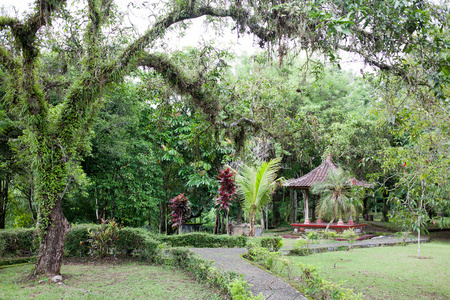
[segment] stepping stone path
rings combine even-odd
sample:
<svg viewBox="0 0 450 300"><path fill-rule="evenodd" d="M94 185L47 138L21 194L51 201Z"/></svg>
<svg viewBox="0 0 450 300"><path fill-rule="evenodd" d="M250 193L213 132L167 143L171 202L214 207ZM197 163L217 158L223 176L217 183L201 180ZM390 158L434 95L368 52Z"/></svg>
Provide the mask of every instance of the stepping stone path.
<svg viewBox="0 0 450 300"><path fill-rule="evenodd" d="M262 292L266 300L306 300L308 299L296 289L281 279L243 259L241 256L247 252L247 249L243 248L191 248L190 250L197 254L203 259L213 261L216 268L219 269L236 272L244 275L244 279L250 284L250 290L255 296Z"/></svg>

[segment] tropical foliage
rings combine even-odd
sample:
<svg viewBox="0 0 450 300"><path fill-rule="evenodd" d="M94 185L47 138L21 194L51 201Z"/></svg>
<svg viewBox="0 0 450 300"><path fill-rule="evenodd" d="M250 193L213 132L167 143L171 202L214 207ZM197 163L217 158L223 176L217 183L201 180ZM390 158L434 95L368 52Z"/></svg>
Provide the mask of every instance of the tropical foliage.
<svg viewBox="0 0 450 300"><path fill-rule="evenodd" d="M278 172L281 166L281 158L271 159L269 162L262 162L255 166L244 165L240 167L236 177L236 181L238 194L242 197L242 205L244 209L250 216L250 225L249 236L255 236L255 215L257 211L271 202L271 194L276 187L277 182L276 180Z"/></svg>
<svg viewBox="0 0 450 300"><path fill-rule="evenodd" d="M235 172L230 169L232 168L228 168L221 171L218 176L220 185L219 192L219 196L216 200L216 207L217 205L219 210L226 210L226 224L227 234L229 234L229 224L228 219L230 207L236 195L236 189L234 181Z"/></svg>
<svg viewBox="0 0 450 300"><path fill-rule="evenodd" d="M172 223L172 227L178 227L179 229L180 234L181 232L182 225L184 225L189 216L190 212L191 212L190 203L188 199L184 194L181 194L170 200L171 204L170 207L172 210L171 214L172 218L171 223Z"/></svg>
<svg viewBox="0 0 450 300"><path fill-rule="evenodd" d="M321 216L331 219L331 223L338 218L340 223L342 223L342 216L345 214L356 215L357 209L362 208L362 202L360 198L356 197L357 196L352 185L350 175L342 169L339 168L335 170L330 169L327 178L324 182L318 183L312 186L311 192L322 195L318 207L319 218Z"/></svg>

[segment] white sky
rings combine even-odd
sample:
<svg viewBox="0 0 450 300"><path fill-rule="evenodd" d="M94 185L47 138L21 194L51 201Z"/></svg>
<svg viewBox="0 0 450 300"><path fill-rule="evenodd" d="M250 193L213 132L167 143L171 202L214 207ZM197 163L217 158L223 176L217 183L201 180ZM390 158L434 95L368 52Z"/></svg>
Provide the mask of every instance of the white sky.
<svg viewBox="0 0 450 300"><path fill-rule="evenodd" d="M203 17L193 21L191 26L184 37L180 37L174 33L166 34L166 41L170 49L175 50L180 50L184 47L189 46L196 46L200 43L213 40L215 45L223 49L232 48L237 55L246 54L251 55L261 51L260 47L255 43L253 37L247 35L238 37L235 31L231 31L230 29L226 29L222 32L222 36L218 36L213 28L206 27L203 23ZM136 25L140 33L144 32L150 22L144 10L132 10L126 7L130 0L116 0L116 2L123 11L129 10L129 20L125 20L126 24L130 21ZM342 55L341 67L346 70L351 71L356 74L360 74L360 69L364 69L365 72L371 69L364 65L359 58L353 57L349 55ZM8 9L14 6L19 12L19 16L22 16L24 12L29 10L30 4L34 3L34 0L0 0L0 7L3 6Z"/></svg>
<svg viewBox="0 0 450 300"><path fill-rule="evenodd" d="M215 40L215 44L224 47L233 46L239 49L239 52L245 52L252 54L256 51L258 51L258 46L254 45L252 38L249 36L239 37L234 33L229 30L224 31L224 36L216 36L213 29L208 30L208 28L203 25L203 18L200 18L193 21L191 27L186 33L185 37L181 38L174 34L169 34L169 36L172 41L170 45L172 49L180 49L186 46L195 46L202 42L206 41ZM135 25L136 25L140 33L143 33L149 24L148 17L144 10L133 10L126 7L130 0L116 0L116 2L123 11L129 10L129 16L125 21L129 25L130 21ZM8 9L15 7L19 12L19 16L22 16L23 12L28 11L31 4L35 1L33 0L0 0L0 7L3 6Z"/></svg>

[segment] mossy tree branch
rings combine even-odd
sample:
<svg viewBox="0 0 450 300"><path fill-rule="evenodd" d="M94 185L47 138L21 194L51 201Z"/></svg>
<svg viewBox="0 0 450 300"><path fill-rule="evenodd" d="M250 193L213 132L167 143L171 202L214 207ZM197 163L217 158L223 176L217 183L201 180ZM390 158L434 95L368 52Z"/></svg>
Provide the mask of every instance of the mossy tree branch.
<svg viewBox="0 0 450 300"><path fill-rule="evenodd" d="M161 18L143 35L128 46L116 60L110 63L105 66L97 67L95 71L95 77L88 73L83 74L79 81L69 90L60 118L57 122L58 131L58 136L63 144L68 144L72 143L79 129L84 126L82 121L78 122L75 120L83 120L88 109L102 93L108 85L122 78L132 69L136 67L144 49L155 40L162 38L167 28L177 23L187 20L207 15L219 17L229 17L238 18L244 15L250 15L243 9L232 6L228 9L220 9L209 6L195 8L191 7L174 7L172 12ZM93 15L94 23L99 16L100 12ZM93 9L95 9L95 5L94 0L91 0ZM174 73L166 72L169 76ZM188 85L193 83L186 82Z"/></svg>
<svg viewBox="0 0 450 300"><path fill-rule="evenodd" d="M20 20L16 18L8 16L1 16L0 19L0 30L6 29L7 28L11 28L15 26L20 23Z"/></svg>

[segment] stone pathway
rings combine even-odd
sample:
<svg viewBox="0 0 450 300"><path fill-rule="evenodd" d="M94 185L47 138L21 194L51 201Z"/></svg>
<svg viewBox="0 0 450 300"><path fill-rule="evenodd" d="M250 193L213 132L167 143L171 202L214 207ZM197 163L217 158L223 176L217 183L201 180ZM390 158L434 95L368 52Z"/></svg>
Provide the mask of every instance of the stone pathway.
<svg viewBox="0 0 450 300"><path fill-rule="evenodd" d="M191 248L191 250L205 260L212 260L216 268L227 271L231 271L245 275L244 278L250 285L250 291L255 295L262 293L266 300L308 300L299 291L281 279L243 259L241 256L247 252L247 249L243 248Z"/></svg>

